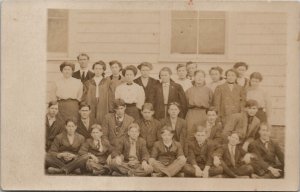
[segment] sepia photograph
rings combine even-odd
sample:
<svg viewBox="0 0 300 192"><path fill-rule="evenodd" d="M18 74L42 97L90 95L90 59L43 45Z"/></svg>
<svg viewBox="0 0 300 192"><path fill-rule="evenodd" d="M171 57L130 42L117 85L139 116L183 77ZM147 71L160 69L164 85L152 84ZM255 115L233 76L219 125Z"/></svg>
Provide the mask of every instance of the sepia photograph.
<svg viewBox="0 0 300 192"><path fill-rule="evenodd" d="M227 183L223 190L234 189L246 190L298 188L299 171L298 92L299 87L300 15L300 3L267 1L261 3L247 2L227 2L182 0L165 2L160 6L158 1L150 2L133 2L131 7L120 1L104 3L89 1L85 2L55 1L51 3L37 3L32 7L16 1L3 7L2 15L7 16L2 25L9 21L8 10L33 10L43 9L32 17L33 24L42 23L36 31L37 38L43 40L43 44L36 46L31 41L27 45L26 56L35 57L42 69L25 69L24 81L37 82L43 86L32 84L27 91L37 89L30 97L31 102L36 102L37 110L32 109L32 118L27 118L31 122L39 118L39 126L24 123L22 128L33 134L26 133L29 140L22 146L31 145L26 154L34 154L23 156L37 165L34 169L41 177L41 184L51 180L59 180L61 184L47 190L69 189L84 190L137 190L144 186L143 190L221 190L219 183ZM24 188L20 183L14 187L14 183L8 180L16 175L9 166L14 155L4 147L14 141L7 125L17 120L2 118L1 151L8 154L1 162L1 174L11 172L3 181L9 183L9 189L31 189L31 184ZM15 26L21 26L21 15L11 13L10 20ZM3 36L2 48L7 49L3 44L15 46L6 30ZM8 83L6 72L1 92L14 89L13 83ZM85 182L103 180L103 186L99 188L86 185L82 187ZM13 53L2 53L5 68ZM129 180L128 185L113 186L113 182ZM187 183L178 188L168 183ZM22 35L30 41L35 38L33 33L29 36ZM78 182L73 185L65 183L72 180ZM22 107L30 108L30 103L24 103ZM17 108L4 115L14 114ZM276 183L282 187L277 188L270 183ZM38 20L39 13L44 20ZM20 8L12 8L13 3ZM21 31L21 27L11 30ZM32 153L35 148L39 154ZM8 99L7 93L3 98ZM293 181L291 186L288 181Z"/></svg>

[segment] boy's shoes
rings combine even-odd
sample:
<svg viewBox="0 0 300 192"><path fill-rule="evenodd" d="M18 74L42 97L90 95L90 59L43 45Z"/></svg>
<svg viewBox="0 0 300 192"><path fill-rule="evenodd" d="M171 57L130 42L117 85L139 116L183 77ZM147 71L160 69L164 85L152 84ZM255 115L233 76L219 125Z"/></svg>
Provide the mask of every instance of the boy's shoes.
<svg viewBox="0 0 300 192"><path fill-rule="evenodd" d="M252 173L254 174L251 174L251 178L258 179L262 178L256 174Z"/></svg>
<svg viewBox="0 0 300 192"><path fill-rule="evenodd" d="M160 172L158 173L152 173L151 176L154 177L163 177L164 175L164 174Z"/></svg>
<svg viewBox="0 0 300 192"><path fill-rule="evenodd" d="M63 173L63 170L58 168L51 167L50 166L47 170L49 174L59 174Z"/></svg>
<svg viewBox="0 0 300 192"><path fill-rule="evenodd" d="M179 173L174 176L177 177L184 177L184 175L185 177L184 172L179 172Z"/></svg>
<svg viewBox="0 0 300 192"><path fill-rule="evenodd" d="M123 176L123 175L115 171L113 171L111 175L114 176Z"/></svg>

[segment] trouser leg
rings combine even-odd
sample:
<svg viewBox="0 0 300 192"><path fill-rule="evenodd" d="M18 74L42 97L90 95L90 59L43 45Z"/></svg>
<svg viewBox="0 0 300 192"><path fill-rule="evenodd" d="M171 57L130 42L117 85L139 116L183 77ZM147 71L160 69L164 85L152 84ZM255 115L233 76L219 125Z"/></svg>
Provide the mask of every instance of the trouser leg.
<svg viewBox="0 0 300 192"><path fill-rule="evenodd" d="M155 160L153 161L149 164L153 167L153 171L159 173L163 173L167 175L169 174L166 166L159 161Z"/></svg>
<svg viewBox="0 0 300 192"><path fill-rule="evenodd" d="M250 165L241 165L241 166L234 169L235 174L239 176L250 176L254 171L252 166Z"/></svg>
<svg viewBox="0 0 300 192"><path fill-rule="evenodd" d="M211 177L222 174L223 172L223 167L221 166L217 166L219 167L212 166L211 168L210 166L209 173L210 178Z"/></svg>
<svg viewBox="0 0 300 192"><path fill-rule="evenodd" d="M78 168L82 169L80 170L84 169L86 162L88 159L88 157L86 156L80 156L82 157L77 157L73 160L65 165L63 168L67 174L72 172L73 171Z"/></svg>
<svg viewBox="0 0 300 192"><path fill-rule="evenodd" d="M195 177L195 168L190 164L185 164L182 170L183 170L183 171L185 175L185 176L194 177Z"/></svg>
<svg viewBox="0 0 300 192"><path fill-rule="evenodd" d="M65 165L64 161L56 157L56 155L52 154L47 154L46 157L46 165L47 169L49 167L61 168L60 169L64 167Z"/></svg>
<svg viewBox="0 0 300 192"><path fill-rule="evenodd" d="M177 159L173 161L170 165L167 166L167 169L169 173L168 176L171 177L177 174L183 167L186 163L186 159L184 158L180 158L182 159Z"/></svg>

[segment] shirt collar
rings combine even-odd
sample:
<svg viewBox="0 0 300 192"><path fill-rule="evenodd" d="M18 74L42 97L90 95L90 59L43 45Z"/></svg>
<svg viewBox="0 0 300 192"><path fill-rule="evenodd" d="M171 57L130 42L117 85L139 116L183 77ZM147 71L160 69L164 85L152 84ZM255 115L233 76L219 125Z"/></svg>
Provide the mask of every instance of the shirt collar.
<svg viewBox="0 0 300 192"><path fill-rule="evenodd" d="M125 115L124 114L121 118L116 115L118 114L115 114L116 120L118 117L120 121L123 121Z"/></svg>
<svg viewBox="0 0 300 192"><path fill-rule="evenodd" d="M53 120L55 121L56 119L55 115L54 117L52 117L49 115L47 115L47 117L48 121Z"/></svg>

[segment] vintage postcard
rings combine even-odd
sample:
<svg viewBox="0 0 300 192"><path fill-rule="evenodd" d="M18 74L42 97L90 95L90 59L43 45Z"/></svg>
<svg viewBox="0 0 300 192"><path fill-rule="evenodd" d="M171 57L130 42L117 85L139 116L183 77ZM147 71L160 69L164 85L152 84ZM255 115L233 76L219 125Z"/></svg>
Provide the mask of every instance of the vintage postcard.
<svg viewBox="0 0 300 192"><path fill-rule="evenodd" d="M157 191L174 190L249 190L295 191L299 189L299 77L300 45L300 3L296 1L207 1L203 0L143 1L120 0L112 1L72 1L6 0L1 5L1 186L3 190L153 190Z"/></svg>

